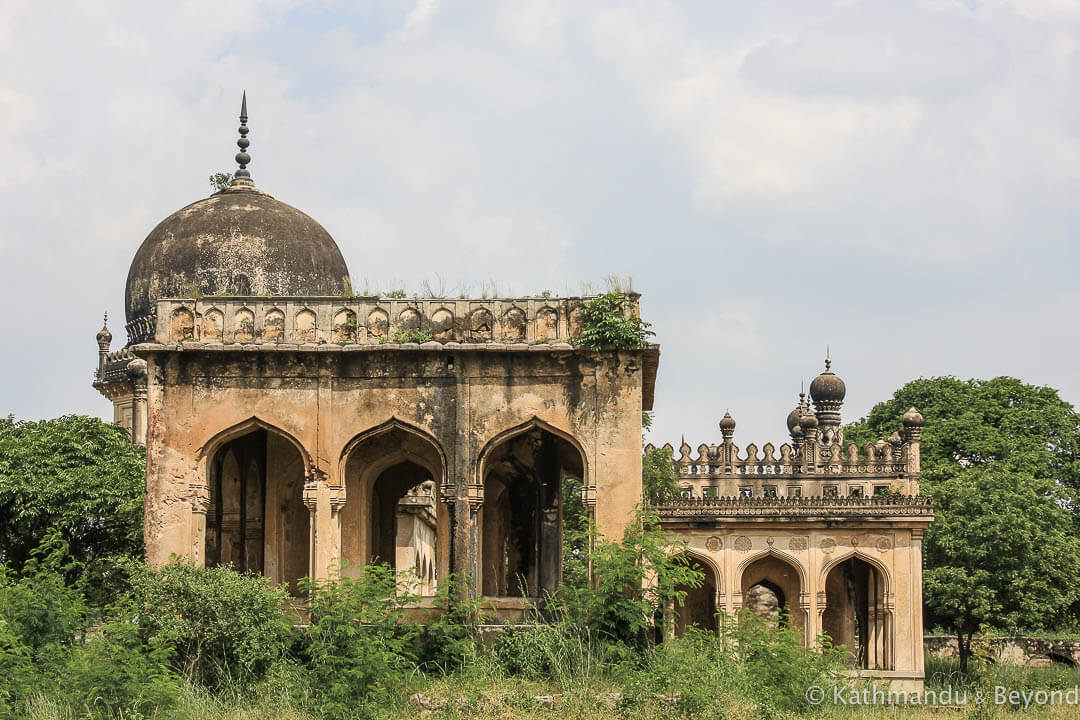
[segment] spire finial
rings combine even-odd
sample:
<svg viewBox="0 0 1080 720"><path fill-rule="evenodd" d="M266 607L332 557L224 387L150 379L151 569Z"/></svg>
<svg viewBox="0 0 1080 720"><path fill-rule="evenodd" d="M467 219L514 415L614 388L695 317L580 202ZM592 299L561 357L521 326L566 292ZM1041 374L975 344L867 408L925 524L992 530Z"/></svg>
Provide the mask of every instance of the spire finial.
<svg viewBox="0 0 1080 720"><path fill-rule="evenodd" d="M827 372L831 369L831 354L830 347L827 343L827 351L826 353L825 366Z"/></svg>
<svg viewBox="0 0 1080 720"><path fill-rule="evenodd" d="M107 311L104 312L104 317L103 324L106 328L107 327L108 315Z"/></svg>
<svg viewBox="0 0 1080 720"><path fill-rule="evenodd" d="M247 126L248 117L246 103L246 89L242 97L242 105L239 118L241 123L238 130L240 137L237 142L240 152L236 154L235 159L240 168L234 173L234 180L246 180L250 183L251 173L246 169L251 160L250 156L247 152L250 142L247 137L249 130Z"/></svg>

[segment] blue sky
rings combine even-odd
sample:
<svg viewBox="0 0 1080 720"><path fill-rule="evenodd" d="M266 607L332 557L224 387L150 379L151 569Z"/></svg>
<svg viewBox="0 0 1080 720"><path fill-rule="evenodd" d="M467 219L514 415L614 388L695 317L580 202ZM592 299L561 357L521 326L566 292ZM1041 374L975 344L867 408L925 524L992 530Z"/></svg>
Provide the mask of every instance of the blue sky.
<svg viewBox="0 0 1080 720"><path fill-rule="evenodd" d="M133 252L159 219L208 192L207 173L231 168L240 91L248 90L254 178L258 186L320 220L340 244L357 287L418 289L424 279L455 289L574 293L608 275L631 276L662 344L653 441L716 442L725 409L737 419L736 443L785 441L784 421L800 386L821 369L826 344L849 390L844 416L855 419L911 378L944 374L978 378L1006 374L1058 388L1069 402L1080 401L1077 260L1080 172L1080 4L1064 0L944 1L577 2L570 0L367 2L8 2L0 6L0 289L6 320L0 370L0 411L31 419L75 411L108 416L109 404L89 387L102 311L109 311L119 339L124 281Z"/></svg>

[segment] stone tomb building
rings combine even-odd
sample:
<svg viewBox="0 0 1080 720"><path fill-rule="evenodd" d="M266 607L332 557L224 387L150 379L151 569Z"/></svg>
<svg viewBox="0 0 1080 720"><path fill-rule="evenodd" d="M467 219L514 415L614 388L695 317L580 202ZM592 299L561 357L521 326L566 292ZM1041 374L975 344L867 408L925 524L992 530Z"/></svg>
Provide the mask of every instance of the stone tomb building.
<svg viewBox="0 0 1080 720"><path fill-rule="evenodd" d="M604 536L619 537L641 499L641 412L651 409L660 348L587 350L573 342L582 329L583 298L450 299L355 296L343 256L329 234L314 219L259 190L250 178L245 102L241 117L239 169L228 188L179 210L153 229L135 254L126 283L126 346L113 352L108 328L99 331L96 388L114 404L114 420L147 446L146 549L150 562L165 563L172 555L264 574L296 593L299 578L351 574L375 560L411 572L409 589L427 597L453 571L471 575L476 591L505 619L559 585L562 565L562 481L570 476L581 481L585 507ZM673 632L690 623L715 627L715 613L754 605L803 631L809 645L823 630L853 650L853 663L902 685L921 682L921 536L933 515L928 501L918 497L920 416L909 412L902 433L868 448L843 448L839 411L844 384L828 370L810 386L815 409L802 401L789 418L791 445L735 448L730 415L721 420L722 444L679 449L684 496L659 507L665 528L685 542L707 578L704 590L692 590Z"/></svg>

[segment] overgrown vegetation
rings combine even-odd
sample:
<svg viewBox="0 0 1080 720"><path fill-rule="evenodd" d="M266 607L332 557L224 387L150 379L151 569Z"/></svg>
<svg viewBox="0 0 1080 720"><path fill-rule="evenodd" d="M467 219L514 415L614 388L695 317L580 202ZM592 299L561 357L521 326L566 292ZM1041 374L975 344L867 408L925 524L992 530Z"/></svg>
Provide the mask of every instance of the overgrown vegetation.
<svg viewBox="0 0 1080 720"><path fill-rule="evenodd" d="M233 177L232 173L228 172L214 172L209 175L209 182L212 193L220 192L229 188Z"/></svg>
<svg viewBox="0 0 1080 720"><path fill-rule="evenodd" d="M582 307L583 328L577 343L589 349L597 350L611 347L629 349L644 347L655 333L648 329L651 325L636 314L636 309L629 292L612 291L588 301Z"/></svg>
<svg viewBox="0 0 1080 720"><path fill-rule="evenodd" d="M421 344L433 340L433 334L427 330L413 328L411 329L403 329L395 331L392 339L394 343L404 344L405 343L414 343Z"/></svg>

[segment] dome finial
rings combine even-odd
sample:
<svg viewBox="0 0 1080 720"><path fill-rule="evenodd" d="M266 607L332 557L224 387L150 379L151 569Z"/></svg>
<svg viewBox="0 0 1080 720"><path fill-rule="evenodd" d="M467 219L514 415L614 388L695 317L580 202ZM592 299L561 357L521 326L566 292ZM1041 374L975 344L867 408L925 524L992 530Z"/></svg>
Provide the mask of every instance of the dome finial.
<svg viewBox="0 0 1080 720"><path fill-rule="evenodd" d="M246 103L246 89L243 93L241 110L239 118L241 123L238 131L240 136L237 142L240 152L236 154L235 159L240 168L235 172L233 181L230 185L235 186L239 184L252 184L250 172L246 169L252 158L247 152L250 142L247 137L249 130L247 126L248 117Z"/></svg>
<svg viewBox="0 0 1080 720"><path fill-rule="evenodd" d="M825 365L826 371L830 370L831 366L831 356L830 347L827 343L827 350L826 354Z"/></svg>

